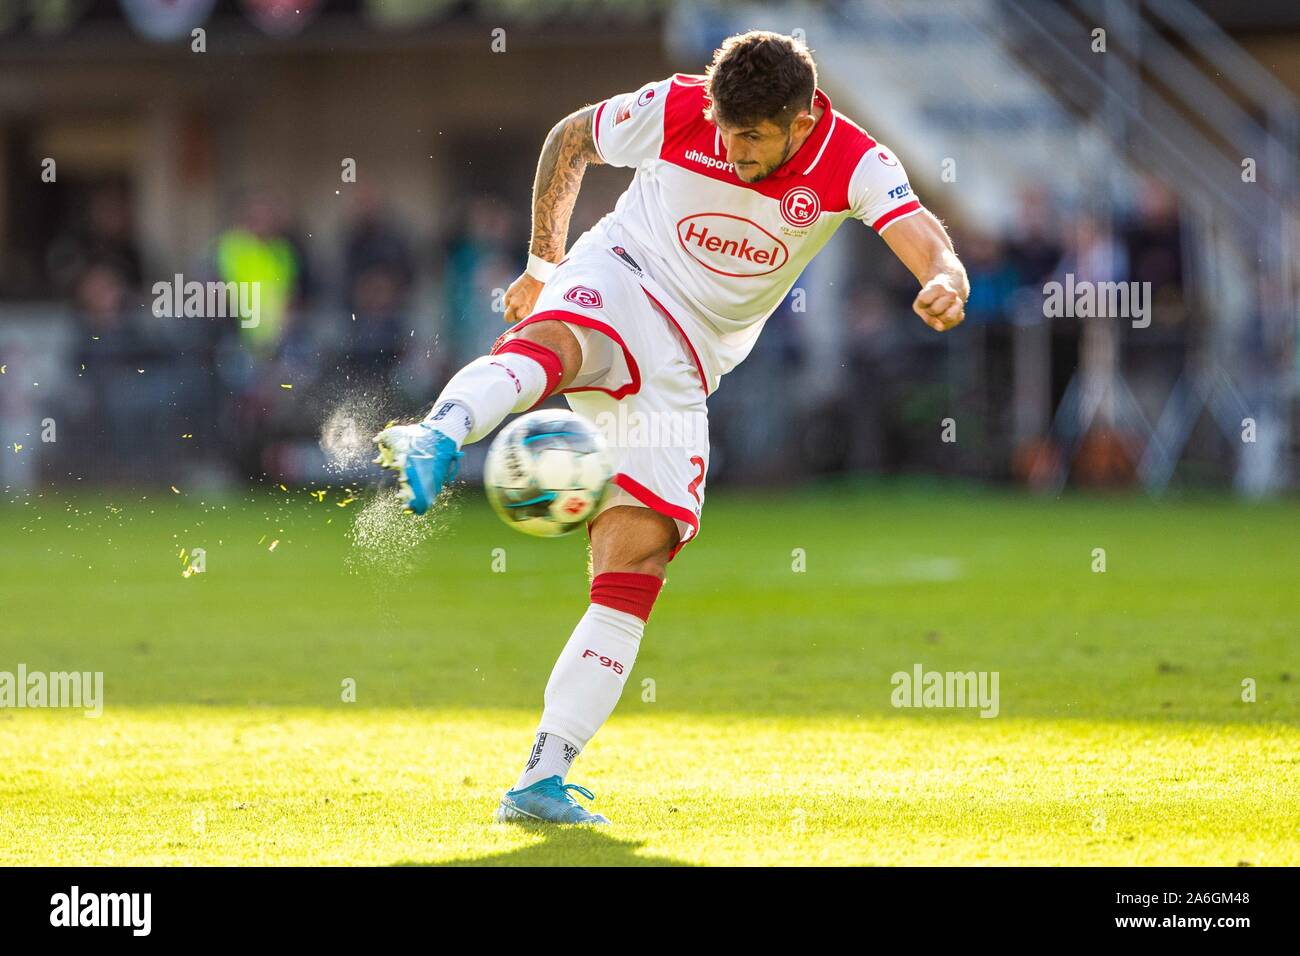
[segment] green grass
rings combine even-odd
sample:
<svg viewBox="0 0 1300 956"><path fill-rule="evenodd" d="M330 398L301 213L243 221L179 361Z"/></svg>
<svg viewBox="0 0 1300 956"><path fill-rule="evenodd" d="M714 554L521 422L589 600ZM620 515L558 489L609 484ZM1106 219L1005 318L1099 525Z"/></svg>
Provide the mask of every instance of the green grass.
<svg viewBox="0 0 1300 956"><path fill-rule="evenodd" d="M585 540L531 541L504 528L473 490L415 546L411 568L376 567L347 534L365 499L338 508L338 491L319 503L300 491L206 501L200 493L106 492L72 498L10 494L0 512L0 669L104 671L106 706L99 720L64 710L0 710L0 863L731 864L1300 864L1300 506L1201 499L1160 503L1138 498L1031 499L967 486L909 483L710 496L701 536L674 561L622 702L569 777L593 789L613 828L552 830L491 825L490 813L527 753L551 664L586 603ZM890 676L920 663L926 670L999 672L1000 711L894 709ZM180 549L205 548L207 572L183 578ZM430 528L410 520L395 525L409 539ZM1092 573L1093 548L1105 548L1107 572ZM1242 701L1244 678L1256 680L1256 702ZM356 681L356 703L341 700L344 679ZM493 571L494 549L504 548L505 572ZM791 570L799 548L807 570Z"/></svg>

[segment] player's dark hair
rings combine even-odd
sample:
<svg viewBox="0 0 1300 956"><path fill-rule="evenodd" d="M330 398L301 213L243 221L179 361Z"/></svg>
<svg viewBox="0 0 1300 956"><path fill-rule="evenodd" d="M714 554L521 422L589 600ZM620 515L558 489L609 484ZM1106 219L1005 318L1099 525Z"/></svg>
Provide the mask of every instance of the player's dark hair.
<svg viewBox="0 0 1300 956"><path fill-rule="evenodd" d="M730 126L753 126L767 119L786 130L800 110L811 110L813 97L817 84L817 71L811 53L804 43L792 37L768 31L752 31L725 39L706 71L706 88L710 105L706 115L711 121L719 120Z"/></svg>

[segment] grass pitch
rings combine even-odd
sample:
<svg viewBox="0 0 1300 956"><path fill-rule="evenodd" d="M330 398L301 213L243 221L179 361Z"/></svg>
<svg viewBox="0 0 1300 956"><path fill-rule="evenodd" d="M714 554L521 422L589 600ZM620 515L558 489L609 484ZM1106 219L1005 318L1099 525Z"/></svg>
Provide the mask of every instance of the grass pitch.
<svg viewBox="0 0 1300 956"><path fill-rule="evenodd" d="M301 489L212 501L197 493L107 491L72 499L9 492L0 508L0 671L103 671L106 703L98 720L68 710L0 709L0 863L11 864L1293 864L1300 860L1300 505L1209 500L1033 499L961 485L835 485L780 494L710 495L701 536L675 559L620 706L569 776L594 791L614 826L598 830L496 826L490 814L527 754L551 664L586 604L586 540L532 541L503 527L472 488L441 517L425 522L332 489L319 501ZM999 672L999 715L985 720L975 709L901 709L891 706L891 674L924 670ZM204 572L182 576L196 546L204 551ZM379 546L400 540L397 560Z"/></svg>

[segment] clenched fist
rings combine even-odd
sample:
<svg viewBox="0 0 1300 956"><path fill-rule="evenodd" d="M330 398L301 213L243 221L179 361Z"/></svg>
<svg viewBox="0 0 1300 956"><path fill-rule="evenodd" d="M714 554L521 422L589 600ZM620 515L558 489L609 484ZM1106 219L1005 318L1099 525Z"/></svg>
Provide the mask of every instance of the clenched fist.
<svg viewBox="0 0 1300 956"><path fill-rule="evenodd" d="M507 325L513 325L530 315L544 286L542 282L525 272L513 282L506 291L504 299L505 312L504 318Z"/></svg>
<svg viewBox="0 0 1300 956"><path fill-rule="evenodd" d="M947 276L939 276L927 282L920 291L913 304L914 311L933 329L942 332L954 327L964 320L964 300Z"/></svg>

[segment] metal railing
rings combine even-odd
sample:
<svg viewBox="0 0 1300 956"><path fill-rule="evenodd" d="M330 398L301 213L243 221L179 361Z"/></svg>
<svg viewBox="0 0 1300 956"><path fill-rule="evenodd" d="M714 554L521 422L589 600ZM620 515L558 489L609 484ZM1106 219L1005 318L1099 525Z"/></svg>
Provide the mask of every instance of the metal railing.
<svg viewBox="0 0 1300 956"><path fill-rule="evenodd" d="M1116 151L1141 168L1159 173L1177 195L1194 229L1199 301L1210 317L1203 340L1193 342L1186 366L1148 438L1138 473L1149 490L1160 492L1169 485L1195 423L1207 410L1226 436L1240 445L1236 466L1237 487L1252 494L1274 491L1286 482L1294 453L1291 430L1297 394L1294 360L1300 263L1296 162L1300 133L1300 102L1189 0L1000 0L1006 14L1003 39L1036 64L1047 85L1064 102L1106 131ZM1252 449L1239 442L1242 422L1226 412L1229 404L1271 435Z"/></svg>

